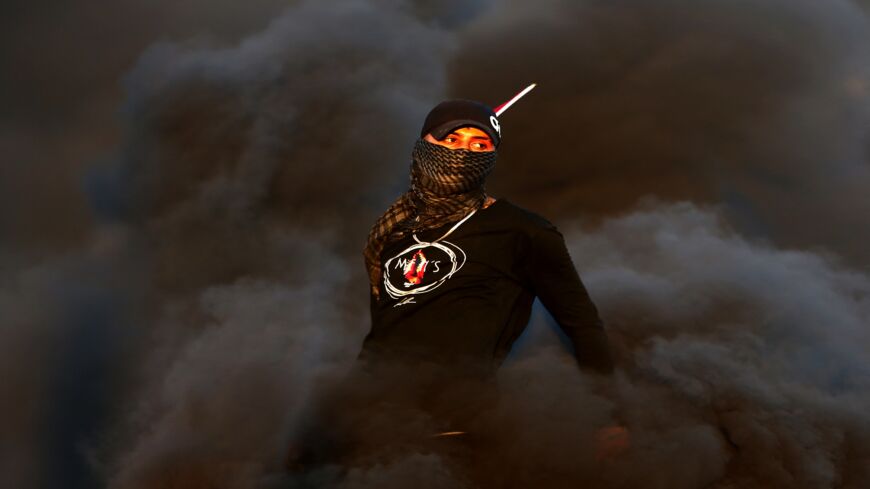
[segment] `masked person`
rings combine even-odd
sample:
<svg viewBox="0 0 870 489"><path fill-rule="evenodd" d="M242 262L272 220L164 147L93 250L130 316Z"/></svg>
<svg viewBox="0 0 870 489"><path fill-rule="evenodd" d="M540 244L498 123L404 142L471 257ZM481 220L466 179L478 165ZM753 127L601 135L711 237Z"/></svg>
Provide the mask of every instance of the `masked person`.
<svg viewBox="0 0 870 489"><path fill-rule="evenodd" d="M472 369L485 375L495 372L527 325L536 296L572 342L579 366L587 370L607 374L614 369L607 337L597 311L576 270L559 230L548 220L505 199L489 196L484 188L487 176L493 171L501 138L500 125L494 111L482 103L455 99L437 105L426 118L412 153L409 187L372 226L364 252L370 285L372 327L364 342L360 358L368 361L431 362Z"/></svg>
<svg viewBox="0 0 870 489"><path fill-rule="evenodd" d="M494 170L502 130L496 113L483 103L466 100L452 100L439 103L426 118L412 152L409 189L396 199L372 226L364 251L370 289L371 327L357 360L368 377L346 383L369 399L365 402L333 401L343 414L324 424L333 434L318 433L319 439L345 440L345 447L333 451L368 450L359 446L360 441L387 437L392 444L406 446L422 433L463 433L497 396L494 374L529 321L535 297L540 300L570 340L579 366L587 371L608 376L614 369L611 354L601 319L576 270L559 230L550 221L505 199L489 196L485 189L486 177ZM356 417L347 413L356 409L348 406L365 404L367 412ZM356 428L356 437L345 435Z"/></svg>

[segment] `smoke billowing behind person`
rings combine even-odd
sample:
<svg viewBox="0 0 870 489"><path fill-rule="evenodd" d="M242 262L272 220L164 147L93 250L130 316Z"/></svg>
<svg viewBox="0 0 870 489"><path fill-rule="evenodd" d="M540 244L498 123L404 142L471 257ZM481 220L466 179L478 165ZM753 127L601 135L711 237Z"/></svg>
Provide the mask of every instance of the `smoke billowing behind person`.
<svg viewBox="0 0 870 489"><path fill-rule="evenodd" d="M870 482L868 291L866 240L867 205L868 35L867 12L850 2L574 2L449 4L357 1L332 3L298 2L236 43L159 42L148 48L124 77L120 139L88 167L52 153L68 177L58 181L55 166L4 166L2 321L3 423L0 470L17 487L106 483L111 487L281 487L287 435L302 429L321 392L351 362L367 329L366 279L360 251L372 219L406 186L410 149L425 112L441 99L460 96L497 104L530 80L541 86L503 117L505 140L488 189L552 218L564 232L580 271L614 339L624 367L613 391L605 395L577 371L541 313L501 372L503 404L470 430L488 442L472 469L440 453L387 450L375 465L364 452L342 477L314 473L340 487L483 487L509 480L520 486L575 487L578 481L601 487L863 487ZM617 407L624 412L633 441L629 451L601 462L595 459L595 429L613 422ZM29 139L49 147L72 136L29 123L27 139L5 128L3 139L24 154ZM400 435L429 434L424 420ZM85 194L91 214L74 210Z"/></svg>

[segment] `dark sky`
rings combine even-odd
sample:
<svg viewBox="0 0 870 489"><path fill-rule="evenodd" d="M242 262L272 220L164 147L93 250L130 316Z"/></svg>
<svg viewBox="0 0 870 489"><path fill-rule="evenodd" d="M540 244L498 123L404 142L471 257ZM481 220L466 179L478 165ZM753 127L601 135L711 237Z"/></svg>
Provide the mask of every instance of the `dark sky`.
<svg viewBox="0 0 870 489"><path fill-rule="evenodd" d="M529 488L546 472L551 487L575 487L578 480L599 487L865 487L870 481L870 360L870 225L870 25L866 2L793 0L515 1L150 2L121 1L72 6L61 2L8 5L0 25L4 77L0 77L0 297L0 478L15 487L281 487L280 461L287 435L299 429L320 387L352 360L369 325L362 248L371 223L406 186L410 150L426 111L445 97L473 98L496 106L531 81L539 86L501 117L504 139L488 189L551 220L562 230L581 275L599 307L625 367L605 395L575 369L542 307L502 373L506 402L496 424L477 427L492 436L492 459L512 461L514 482ZM335 487L474 487L439 457L392 452L379 467L358 467ZM612 423L614 405L627 413L633 449L601 466L592 463L591 428ZM517 459L516 445L536 448Z"/></svg>

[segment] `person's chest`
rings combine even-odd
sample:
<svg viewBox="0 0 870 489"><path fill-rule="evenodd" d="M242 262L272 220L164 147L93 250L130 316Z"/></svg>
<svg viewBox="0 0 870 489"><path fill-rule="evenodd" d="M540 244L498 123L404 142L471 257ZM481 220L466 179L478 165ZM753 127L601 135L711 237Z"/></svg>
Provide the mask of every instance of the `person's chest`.
<svg viewBox="0 0 870 489"><path fill-rule="evenodd" d="M496 220L482 219L470 220L446 236L449 226L422 232L405 238L387 247L381 255L383 274L380 286L382 295L391 305L417 303L451 291L467 294L480 294L508 283L519 284L522 279L522 268L527 239L521 229Z"/></svg>

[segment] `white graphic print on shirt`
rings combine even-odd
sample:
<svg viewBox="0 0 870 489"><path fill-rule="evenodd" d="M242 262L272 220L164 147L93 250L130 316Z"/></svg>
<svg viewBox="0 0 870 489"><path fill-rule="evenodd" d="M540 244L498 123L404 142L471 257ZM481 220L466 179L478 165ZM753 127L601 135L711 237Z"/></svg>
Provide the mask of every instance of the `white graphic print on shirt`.
<svg viewBox="0 0 870 489"><path fill-rule="evenodd" d="M430 292L445 282L454 274L461 269L466 260L466 253L455 244L444 240L436 242L420 242L412 245L386 261L384 265L384 285L389 296L395 299ZM410 300L404 300L396 305L414 303Z"/></svg>

